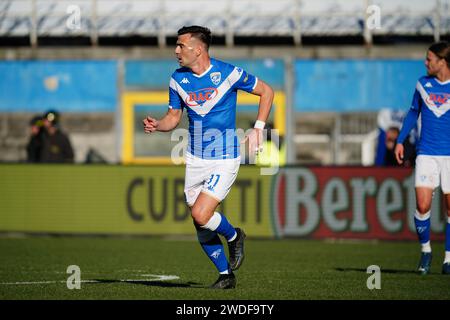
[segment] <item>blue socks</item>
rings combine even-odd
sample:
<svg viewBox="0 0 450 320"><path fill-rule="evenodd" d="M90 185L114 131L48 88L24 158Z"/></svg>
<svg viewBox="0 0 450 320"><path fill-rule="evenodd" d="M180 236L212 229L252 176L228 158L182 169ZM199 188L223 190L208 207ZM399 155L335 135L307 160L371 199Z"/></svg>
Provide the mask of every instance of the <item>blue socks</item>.
<svg viewBox="0 0 450 320"><path fill-rule="evenodd" d="M213 263L217 269L221 274L228 274L230 270L228 262L223 245L218 235L219 234L225 237L228 242L236 239L237 233L233 226L228 221L225 216L215 211L213 215L205 225L200 226L194 223L197 230L198 239L202 248L208 257Z"/></svg>
<svg viewBox="0 0 450 320"><path fill-rule="evenodd" d="M198 239L202 248L208 257L213 263L217 269L221 274L229 274L229 266L223 245L218 235L219 234L225 237L228 242L234 240L237 235L236 231L232 225L228 221L225 216L215 211L213 215L205 225L201 226L194 223L196 227Z"/></svg>
<svg viewBox="0 0 450 320"><path fill-rule="evenodd" d="M228 221L224 215L220 214L219 214L221 217L221 221L216 231L218 233L225 237L225 238L228 242L233 240L236 238L237 234L235 229Z"/></svg>
<svg viewBox="0 0 450 320"><path fill-rule="evenodd" d="M448 218L448 221L446 225L446 229L445 242L445 250L446 252L450 252L450 218Z"/></svg>
<svg viewBox="0 0 450 320"><path fill-rule="evenodd" d="M427 244L428 243L429 245L430 237L430 212L426 212L428 213L421 215L416 209L416 213L414 217L414 218L416 229L417 234L420 242L423 246ZM428 251L427 249L425 252Z"/></svg>
<svg viewBox="0 0 450 320"><path fill-rule="evenodd" d="M196 225L198 239L203 250L208 257L213 263L217 269L221 274L229 274L229 266L225 251L221 241L217 233L206 229L198 228Z"/></svg>
<svg viewBox="0 0 450 320"><path fill-rule="evenodd" d="M219 234L225 237L225 238L228 242L232 241L236 238L237 234L235 229L234 228L228 221L225 216L215 211L213 215L210 219L205 225L200 227L202 228L217 232Z"/></svg>
<svg viewBox="0 0 450 320"><path fill-rule="evenodd" d="M430 211L423 215L419 214L417 210L414 218L416 229L418 236L420 242L422 246L422 252L431 252L430 239ZM450 216L447 220L445 235L445 254L444 263L450 263Z"/></svg>

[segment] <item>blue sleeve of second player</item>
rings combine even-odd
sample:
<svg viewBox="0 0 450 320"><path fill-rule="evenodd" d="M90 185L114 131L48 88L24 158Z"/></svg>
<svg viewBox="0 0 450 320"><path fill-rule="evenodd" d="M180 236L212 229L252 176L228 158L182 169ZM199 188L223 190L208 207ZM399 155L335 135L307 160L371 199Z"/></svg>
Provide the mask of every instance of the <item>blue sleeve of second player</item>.
<svg viewBox="0 0 450 320"><path fill-rule="evenodd" d="M403 143L410 132L417 124L417 120L419 116L420 112L420 93L416 90L414 94L412 105L408 113L403 122L402 128L398 137L397 142L398 143Z"/></svg>

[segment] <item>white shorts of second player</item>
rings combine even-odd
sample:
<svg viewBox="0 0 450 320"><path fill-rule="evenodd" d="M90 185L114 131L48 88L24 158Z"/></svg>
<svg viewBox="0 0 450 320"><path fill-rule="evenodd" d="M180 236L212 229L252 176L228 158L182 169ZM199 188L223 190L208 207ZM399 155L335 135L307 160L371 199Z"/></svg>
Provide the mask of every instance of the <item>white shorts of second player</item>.
<svg viewBox="0 0 450 320"><path fill-rule="evenodd" d="M240 165L240 157L232 159L215 160L203 159L194 156L187 152L186 155L186 163L185 186L184 190L187 204L192 207L201 191L211 196L220 202L227 196L237 176Z"/></svg>
<svg viewBox="0 0 450 320"><path fill-rule="evenodd" d="M441 188L444 194L450 194L450 156L440 156L420 155L416 157L415 180L415 187L425 187L434 189L441 185Z"/></svg>

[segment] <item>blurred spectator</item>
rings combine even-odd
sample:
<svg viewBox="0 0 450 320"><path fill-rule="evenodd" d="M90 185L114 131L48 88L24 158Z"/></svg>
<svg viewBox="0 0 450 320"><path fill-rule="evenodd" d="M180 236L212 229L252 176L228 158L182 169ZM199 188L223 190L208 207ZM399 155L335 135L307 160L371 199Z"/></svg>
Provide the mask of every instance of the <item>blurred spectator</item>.
<svg viewBox="0 0 450 320"><path fill-rule="evenodd" d="M398 165L395 155L394 151L397 139L400 131L398 127L391 127L386 131L385 138L385 145L386 149L384 159L384 165L387 166L394 166Z"/></svg>
<svg viewBox="0 0 450 320"><path fill-rule="evenodd" d="M74 153L70 141L68 137L60 128L59 124L60 116L58 112L54 110L50 110L45 113L43 120L45 131L43 138L43 146L42 150L41 157L42 162L47 163L74 163Z"/></svg>
<svg viewBox="0 0 450 320"><path fill-rule="evenodd" d="M37 163L41 161L41 155L43 135L43 119L40 115L38 116L34 116L29 123L30 127L30 136L29 141L26 148L27 154L27 162L32 163Z"/></svg>
<svg viewBox="0 0 450 320"><path fill-rule="evenodd" d="M384 155L384 159L383 166L399 166L398 162L397 162L395 154L395 150L396 142L400 132L399 128L394 126L389 128L386 132L385 137L385 146L386 150ZM408 167L413 167L415 162L416 153L415 152L415 146L407 139L404 143L405 152L404 157L404 162L403 166Z"/></svg>
<svg viewBox="0 0 450 320"><path fill-rule="evenodd" d="M378 115L378 123L379 131L378 144L375 162L375 165L380 166L398 166L394 153L396 142L405 113L401 111L386 109L382 109ZM413 167L415 162L415 157L416 155L414 142L417 131L413 130L410 135L409 139L406 140L404 144L405 148L405 161L403 165L407 167Z"/></svg>

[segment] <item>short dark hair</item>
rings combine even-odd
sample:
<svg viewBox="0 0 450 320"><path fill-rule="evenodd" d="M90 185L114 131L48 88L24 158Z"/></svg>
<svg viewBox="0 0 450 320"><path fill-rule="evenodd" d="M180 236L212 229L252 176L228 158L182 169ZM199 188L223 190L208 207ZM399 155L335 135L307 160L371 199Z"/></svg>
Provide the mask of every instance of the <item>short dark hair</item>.
<svg viewBox="0 0 450 320"><path fill-rule="evenodd" d="M206 50L209 50L209 48L211 44L212 37L210 29L209 29L205 27L199 26L193 25L195 26L184 26L180 29L178 31L178 36L186 34L191 34L191 36L196 38L203 42L206 46Z"/></svg>
<svg viewBox="0 0 450 320"><path fill-rule="evenodd" d="M446 41L442 41L434 43L427 49L432 52L441 59L445 59L447 63L447 65L450 69L450 43Z"/></svg>

